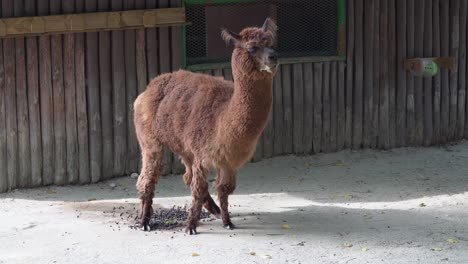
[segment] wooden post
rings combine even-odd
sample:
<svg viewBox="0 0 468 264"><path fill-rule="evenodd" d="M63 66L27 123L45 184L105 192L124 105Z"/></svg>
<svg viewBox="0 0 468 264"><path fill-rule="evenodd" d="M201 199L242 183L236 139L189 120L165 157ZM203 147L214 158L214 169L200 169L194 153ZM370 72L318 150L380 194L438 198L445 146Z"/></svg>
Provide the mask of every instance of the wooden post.
<svg viewBox="0 0 468 264"><path fill-rule="evenodd" d="M17 109L17 101L15 79L16 75L15 70L16 61L15 60L15 40L11 39L5 39L3 42L3 49L5 81L5 96L6 115L7 151L7 173L9 188L10 190L18 187L19 162L18 143ZM13 16L13 1L7 0L2 0L2 12L4 17Z"/></svg>
<svg viewBox="0 0 468 264"><path fill-rule="evenodd" d="M313 122L314 118L314 92L313 63L305 63L304 66L304 97L305 101L304 106L305 110L304 111L304 129L303 142L306 153L310 154L313 150L313 146L314 124ZM279 132L277 129L275 132Z"/></svg>
<svg viewBox="0 0 468 264"><path fill-rule="evenodd" d="M347 1L347 12L348 16L347 27L347 43L346 76L346 107L345 140L345 147L352 147L352 141L353 119L353 100L352 93L353 95L354 78L353 80L354 72L354 49L355 45L354 40L355 35L354 24L355 18L354 13L354 0L349 0L351 1Z"/></svg>
<svg viewBox="0 0 468 264"><path fill-rule="evenodd" d="M3 51L3 43L4 42L0 41L0 176L0 192L4 192L8 190L7 157L7 135L6 112L6 96L7 94L5 84L4 66Z"/></svg>
<svg viewBox="0 0 468 264"><path fill-rule="evenodd" d="M468 111L465 109L466 101L466 93L467 59L466 60L467 52L467 13L468 11L467 6L468 4L466 0L464 1L460 1L460 10L459 35L460 39L459 44L459 63L458 68L459 74L458 81L459 79L458 90L458 109L457 128L456 139L460 140L464 137L465 127L465 111Z"/></svg>
<svg viewBox="0 0 468 264"><path fill-rule="evenodd" d="M102 161L102 175L103 179L108 179L114 176L114 145L113 106L112 102L113 96L112 69L111 52L111 32L99 32L99 76L101 96L100 97L102 131L102 142L103 146ZM98 0L98 12L110 11L110 0Z"/></svg>
<svg viewBox="0 0 468 264"><path fill-rule="evenodd" d="M18 187L29 187L31 179L31 157L30 134L29 124L28 101L27 81L26 72L26 62L25 39L24 37L15 38L15 47L16 83L17 111L18 138L19 172ZM14 16L23 16L25 7L23 1L14 1Z"/></svg>
<svg viewBox="0 0 468 264"><path fill-rule="evenodd" d="M314 153L318 153L322 151L322 129L323 131L322 122L322 97L323 75L323 63L315 63L313 71L314 71L314 95L313 93L314 101L314 121L313 119L314 124L313 131L314 129L313 140L313 147Z"/></svg>
<svg viewBox="0 0 468 264"><path fill-rule="evenodd" d="M338 91L337 93L338 87L338 62L334 61L332 63L331 61L330 94L330 146L329 151L333 152L337 151L337 128L339 124L337 123L338 115L338 108L337 104L338 100Z"/></svg>
<svg viewBox="0 0 468 264"><path fill-rule="evenodd" d="M414 76L407 72L407 83L406 81L407 88L406 121L407 134L406 141L408 145L414 145L416 140L415 115L415 83ZM407 3L407 57L411 58L415 56L414 50L415 48L415 40L414 42L415 34L415 0L408 0Z"/></svg>
<svg viewBox="0 0 468 264"><path fill-rule="evenodd" d="M111 59L112 63L113 97L113 110L114 118L113 122L114 130L114 176L121 176L125 174L128 155L127 157L128 148L127 147L127 114L126 116L127 109L126 88L125 61L124 36L123 31L113 31L111 34L112 52ZM122 10L122 0L113 0L111 3L111 11L117 11Z"/></svg>
<svg viewBox="0 0 468 264"><path fill-rule="evenodd" d="M397 46L397 80L398 86L397 86L396 125L396 146L401 147L406 145L406 108L407 94L406 83L407 81L405 68L403 67L403 63L406 58L407 54L406 52L407 48L406 30L407 18L407 7L406 0L397 0L396 4L397 30L397 36L396 40Z"/></svg>
<svg viewBox="0 0 468 264"><path fill-rule="evenodd" d="M331 124L330 117L330 74L331 76L330 69L330 62L324 62L323 74L322 99L322 105L323 109L322 116L322 138L321 142L322 150L324 153L330 152L330 128Z"/></svg>
<svg viewBox="0 0 468 264"><path fill-rule="evenodd" d="M52 82L54 118L54 133L55 137L54 146L55 160L54 179L54 183L58 185L64 185L66 182L66 133L65 98L63 74L63 58L62 35L52 35L51 38ZM57 14L61 12L60 0L50 0L50 14Z"/></svg>
<svg viewBox="0 0 468 264"><path fill-rule="evenodd" d="M66 130L66 158L68 183L74 184L78 183L79 176L78 172L79 168L78 153L77 117L76 104L75 66L75 34L65 34L64 38L63 48L64 70L65 116L66 116L65 122ZM74 1L67 1L63 3L63 12L67 14L74 13L75 9L74 5Z"/></svg>
<svg viewBox="0 0 468 264"><path fill-rule="evenodd" d="M293 154L293 109L291 79L291 65L283 65L281 71L282 69L282 84L283 98L284 120L283 149L284 154Z"/></svg>
<svg viewBox="0 0 468 264"><path fill-rule="evenodd" d="M292 68L293 72L293 90L292 88L293 96L293 136L294 154L303 154L304 152L303 140L304 126L304 88L303 71L302 64L294 64Z"/></svg>
<svg viewBox="0 0 468 264"><path fill-rule="evenodd" d="M441 142L440 131L440 126L441 94L441 74L438 74L433 81L433 120L433 143L437 144ZM433 46L433 57L440 57L441 55L440 20L440 0L434 0L433 5L433 40L432 38Z"/></svg>
<svg viewBox="0 0 468 264"><path fill-rule="evenodd" d="M460 20L459 22L460 14L460 0L452 0L450 3L450 43L450 56L455 58L459 58L460 36ZM456 135L456 127L458 119L457 114L458 90L458 76L459 68L457 62L455 68L450 71L450 121L449 140L454 140Z"/></svg>
<svg viewBox="0 0 468 264"><path fill-rule="evenodd" d="M375 149L378 145L379 127L380 96L380 87L383 83L380 79L380 64L381 66L380 55L381 52L380 47L380 7L381 1L374 1L374 13L375 17L374 21L375 23L374 28L373 49L373 74L372 78L373 90L373 103L372 124L371 143L371 147Z"/></svg>
<svg viewBox="0 0 468 264"><path fill-rule="evenodd" d="M137 87L136 64L136 30L125 30L124 33L125 67L126 93L127 115L127 140L128 148L126 169L125 173L130 174L138 170L139 154L139 147L136 136L136 132L134 126L134 113L133 104L138 94ZM124 10L130 10L135 8L135 0L124 0Z"/></svg>
<svg viewBox="0 0 468 264"><path fill-rule="evenodd" d="M75 35L75 67L76 97L78 128L78 141L79 175L79 183L82 184L90 182L90 166L89 143L90 142L89 129L88 116L93 116L88 112L87 99L87 94L85 72L85 66L86 62L85 57L85 33L80 33ZM84 0L76 0L76 12L84 12Z"/></svg>
<svg viewBox="0 0 468 264"><path fill-rule="evenodd" d="M440 137L441 143L445 143L449 141L450 127L450 111L451 111L449 71L448 69L441 69L441 98ZM440 3L440 9L441 18L440 16L441 48L441 56L449 57L450 53L450 7L449 9L450 2L441 0Z"/></svg>
<svg viewBox="0 0 468 264"><path fill-rule="evenodd" d="M284 131L283 106L282 82L282 70L280 66L275 77L273 86L274 92L274 128L275 132L274 139L274 154L279 155L284 153L283 148L283 140L284 136L283 135Z"/></svg>
<svg viewBox="0 0 468 264"><path fill-rule="evenodd" d="M374 17L375 15L374 6L377 1L373 0L366 0L364 8L364 26L365 30L364 39L364 50L367 52L363 52L364 60L364 71L363 75L364 79L363 83L364 87L363 98L364 96L363 105L364 103L363 135L363 139L362 144L363 148L368 148L371 146L372 138L373 103L373 54L372 50L374 49L373 45L374 37L375 29L374 31L375 21Z"/></svg>
<svg viewBox="0 0 468 264"><path fill-rule="evenodd" d="M379 116L379 147L383 149L388 149L390 145L389 130L389 77L389 53L388 51L389 47L388 31L389 27L388 12L388 6L389 4L387 0L382 0L380 7L380 59L381 63L380 80L380 93L379 97L380 101Z"/></svg>
<svg viewBox="0 0 468 264"><path fill-rule="evenodd" d="M363 59L364 55L363 30L364 4L364 0L355 0L355 11L354 15L356 20L355 21L355 54L354 59L355 69L353 97L353 127L352 148L357 149L361 148L362 143L363 115L363 96L364 74L364 63Z"/></svg>
<svg viewBox="0 0 468 264"><path fill-rule="evenodd" d="M90 164L90 174L92 182L96 182L102 179L102 130L100 104L99 70L98 37L98 33L91 32L93 33L86 33L86 79L88 111L88 119L90 123L89 128L89 142ZM87 12L95 12L97 8L96 2L92 0L85 0L85 8Z"/></svg>
<svg viewBox="0 0 468 264"><path fill-rule="evenodd" d="M427 77L424 81L424 145L429 146L433 141L433 101L432 103L433 97L432 84L433 80ZM424 56L429 57L433 56L433 36L432 32L433 28L432 11L432 1L427 1L425 4L425 14L424 16L425 20L424 25L425 25L424 32Z"/></svg>

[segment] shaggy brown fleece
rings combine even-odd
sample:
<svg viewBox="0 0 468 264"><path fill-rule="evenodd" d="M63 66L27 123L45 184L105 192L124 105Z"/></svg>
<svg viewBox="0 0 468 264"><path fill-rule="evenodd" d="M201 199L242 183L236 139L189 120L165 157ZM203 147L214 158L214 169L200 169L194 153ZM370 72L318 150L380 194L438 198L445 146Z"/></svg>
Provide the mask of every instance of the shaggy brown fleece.
<svg viewBox="0 0 468 264"><path fill-rule="evenodd" d="M234 191L236 184L236 171L251 158L255 150L256 143L264 128L272 105L272 81L276 68L272 72L260 71L258 63L245 48L252 45L265 46L273 44L274 32L260 28L246 28L239 34L242 40L236 44L232 57L232 67L234 83L221 78L180 70L176 72L161 75L151 81L146 90L134 102L134 120L138 139L142 152L143 166L137 185L141 200L140 209L140 223L145 230L152 213L152 202L155 186L163 170L163 145L181 157L186 169L184 179L187 185L191 187L193 199L186 231L195 233L202 205L217 217L221 216L224 224L228 228L233 228L228 211L228 195ZM215 185L220 202L221 211L208 193L207 175L210 168L215 168L218 173Z"/></svg>

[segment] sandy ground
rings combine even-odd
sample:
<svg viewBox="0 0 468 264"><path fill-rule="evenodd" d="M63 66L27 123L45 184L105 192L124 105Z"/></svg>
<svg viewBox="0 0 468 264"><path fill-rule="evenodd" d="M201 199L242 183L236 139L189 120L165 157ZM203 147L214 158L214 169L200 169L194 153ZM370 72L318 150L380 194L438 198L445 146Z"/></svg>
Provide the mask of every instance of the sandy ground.
<svg viewBox="0 0 468 264"><path fill-rule="evenodd" d="M238 175L238 187L231 199L231 214L238 229L231 231L223 229L220 220L201 223L198 236L187 236L181 230L144 232L130 229L138 200L135 188L136 179L126 177L94 185L74 187L55 187L16 191L0 195L0 263L240 263L468 263L468 142L453 146L436 148L400 149L386 152L374 151L344 152L303 157L281 157L245 166ZM160 180L154 202L158 208L190 203L189 190L183 185L181 177L168 176Z"/></svg>

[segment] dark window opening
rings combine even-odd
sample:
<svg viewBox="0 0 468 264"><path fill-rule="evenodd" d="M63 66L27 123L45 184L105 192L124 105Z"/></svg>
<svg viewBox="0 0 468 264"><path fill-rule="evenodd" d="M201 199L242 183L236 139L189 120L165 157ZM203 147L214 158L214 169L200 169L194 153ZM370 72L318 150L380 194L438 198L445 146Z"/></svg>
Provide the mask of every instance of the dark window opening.
<svg viewBox="0 0 468 264"><path fill-rule="evenodd" d="M192 24L186 26L186 61L188 66L197 64L210 63L229 62L232 51L232 47L226 45L220 36L221 27L237 32L248 26L261 26L267 16L276 20L278 28L277 50L280 58L326 56L338 56L337 46L338 30L338 11L337 0L274 0L240 1L236 3L208 4L190 4L190 0L186 4L186 11L187 21Z"/></svg>

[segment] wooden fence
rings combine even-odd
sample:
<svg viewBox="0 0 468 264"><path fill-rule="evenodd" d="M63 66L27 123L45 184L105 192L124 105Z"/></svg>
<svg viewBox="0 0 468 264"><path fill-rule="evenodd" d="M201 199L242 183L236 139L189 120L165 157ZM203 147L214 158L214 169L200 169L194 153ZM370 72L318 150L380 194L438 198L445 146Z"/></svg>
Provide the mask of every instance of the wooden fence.
<svg viewBox="0 0 468 264"><path fill-rule="evenodd" d="M467 0L347 0L347 61L338 61L282 65L275 79L273 110L269 123L259 143L254 160L285 154L307 154L336 151L347 148L387 148L439 144L468 137L468 125L465 121L468 111L466 106ZM179 69L182 62L182 36L180 27L105 32L4 39L0 43L0 191L18 188L54 184L80 184L98 181L139 171L139 150L133 127L132 104L138 93L144 90L149 80L161 73ZM178 0L101 0L3 0L0 14L4 17L11 17L181 6ZM426 79L411 76L404 70L403 61L408 57L455 57L457 66L452 70L443 70L436 78ZM180 173L184 169L176 158L165 152L166 173ZM229 69L213 69L205 73L232 78Z"/></svg>

